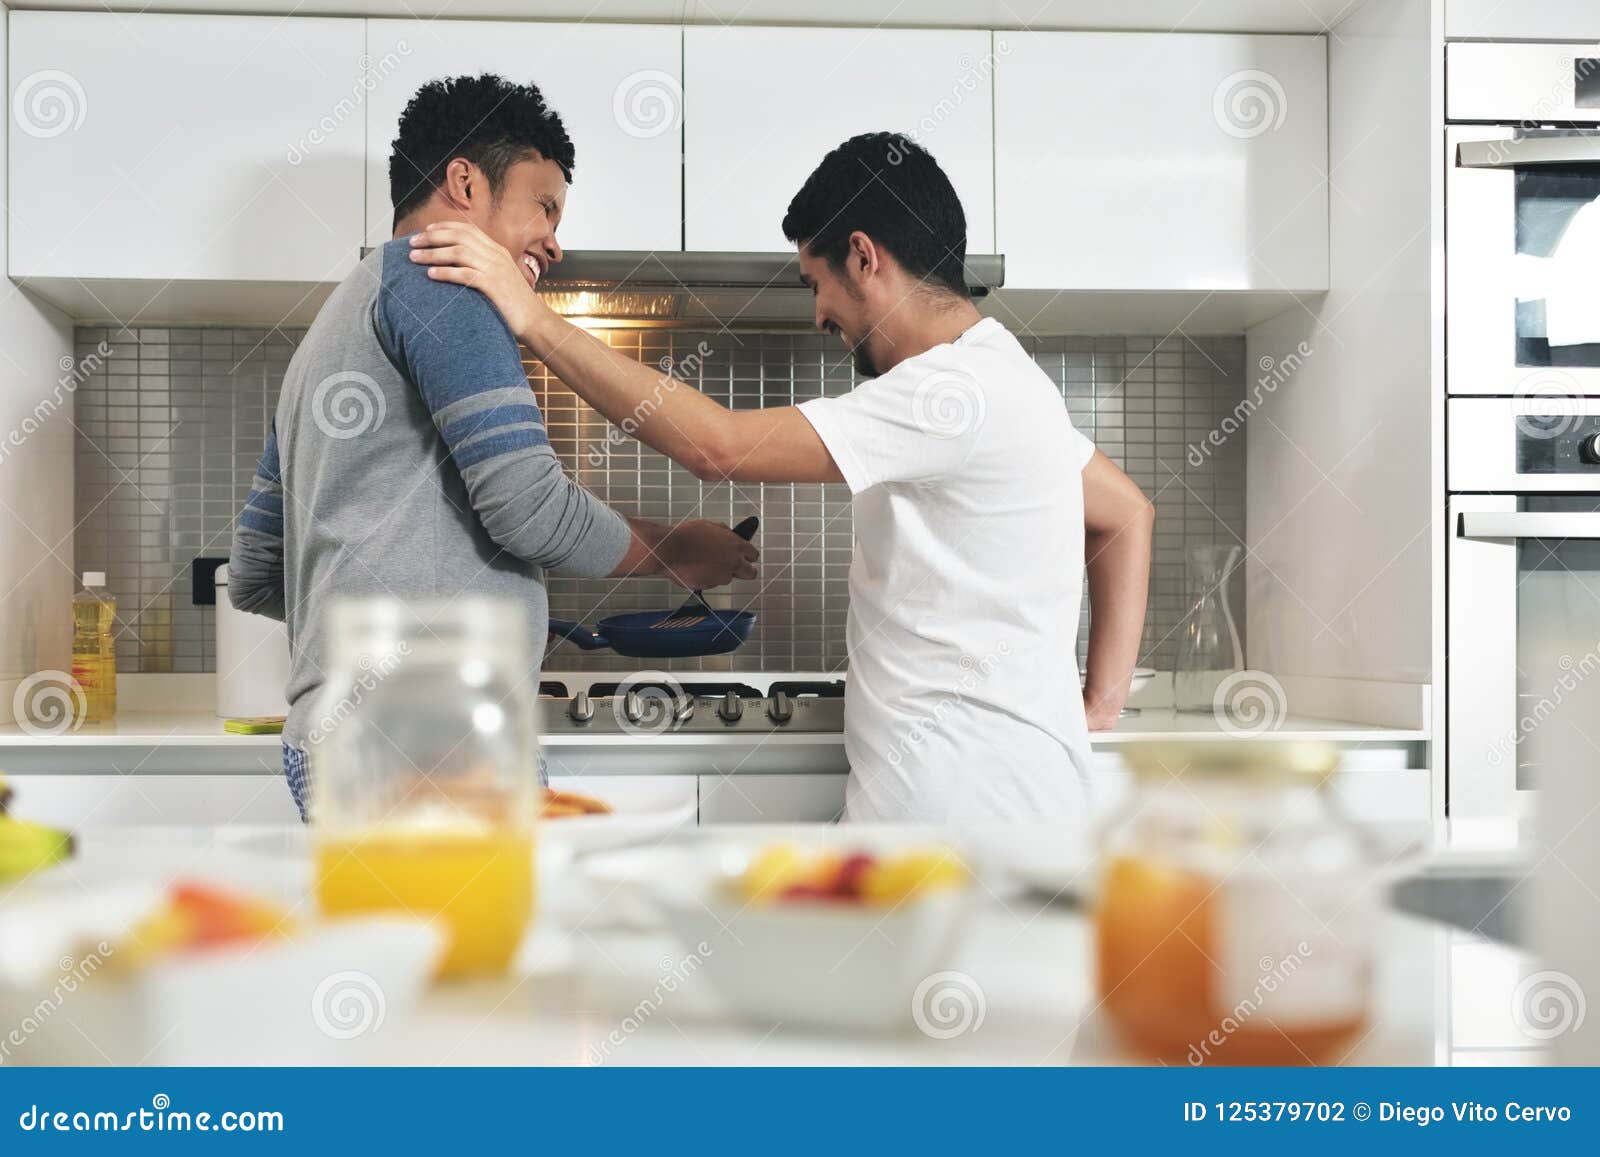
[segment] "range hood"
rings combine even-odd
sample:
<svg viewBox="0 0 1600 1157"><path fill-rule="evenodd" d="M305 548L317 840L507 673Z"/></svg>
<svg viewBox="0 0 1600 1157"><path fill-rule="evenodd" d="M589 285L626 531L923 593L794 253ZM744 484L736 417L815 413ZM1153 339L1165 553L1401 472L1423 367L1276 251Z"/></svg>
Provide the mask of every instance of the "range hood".
<svg viewBox="0 0 1600 1157"><path fill-rule="evenodd" d="M723 324L781 321L808 322L812 316L811 295L800 281L797 257L789 252L640 251L581 250L568 252L539 284L552 306L567 315L606 321L650 323L717 321ZM967 255L964 276L972 296L981 298L1004 283L1004 258L1000 255Z"/></svg>

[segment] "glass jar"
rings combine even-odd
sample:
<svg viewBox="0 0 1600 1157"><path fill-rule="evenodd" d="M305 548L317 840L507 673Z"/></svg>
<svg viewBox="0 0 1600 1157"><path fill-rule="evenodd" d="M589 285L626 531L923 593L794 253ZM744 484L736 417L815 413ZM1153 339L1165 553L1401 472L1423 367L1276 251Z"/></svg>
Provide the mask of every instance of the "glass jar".
<svg viewBox="0 0 1600 1157"><path fill-rule="evenodd" d="M500 971L508 965L532 916L534 901L534 833L542 797L534 706L535 666L528 653L525 607L510 601L464 597L444 604L408 604L392 599L346 601L330 609L331 663L308 739L319 906L328 914L400 911L439 925L448 940L440 975Z"/></svg>
<svg viewBox="0 0 1600 1157"><path fill-rule="evenodd" d="M1147 1057L1168 1063L1273 1065L1336 1062L1358 1041L1370 1017L1376 889L1361 834L1338 814L1326 785L1338 763L1338 750L1327 744L1257 740L1128 744L1124 755L1137 783L1129 806L1106 829L1096 914L1098 986L1105 1014L1129 1046Z"/></svg>

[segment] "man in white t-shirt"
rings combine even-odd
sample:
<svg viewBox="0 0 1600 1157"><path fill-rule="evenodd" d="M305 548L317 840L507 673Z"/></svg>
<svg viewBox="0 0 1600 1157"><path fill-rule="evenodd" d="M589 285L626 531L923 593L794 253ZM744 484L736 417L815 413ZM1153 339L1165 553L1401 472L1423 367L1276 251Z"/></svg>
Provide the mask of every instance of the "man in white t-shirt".
<svg viewBox="0 0 1600 1157"><path fill-rule="evenodd" d="M1154 510L1135 484L1073 427L1057 388L1002 325L977 313L964 284L965 217L954 189L931 155L901 135L881 133L854 137L827 155L790 204L783 231L798 244L801 278L816 295L816 326L843 339L865 381L843 397L813 399L797 406L731 411L693 390L663 388L661 375L564 321L528 290L536 277L468 226L442 223L419 234L413 254L435 277L475 285L494 301L519 339L593 408L708 481L846 483L853 494L855 553L850 573L845 744L851 768L845 815L847 819L961 824L1084 818L1090 731L1112 726L1125 701L1142 634ZM1086 569L1092 612L1086 680L1080 695L1076 651L1079 607Z"/></svg>

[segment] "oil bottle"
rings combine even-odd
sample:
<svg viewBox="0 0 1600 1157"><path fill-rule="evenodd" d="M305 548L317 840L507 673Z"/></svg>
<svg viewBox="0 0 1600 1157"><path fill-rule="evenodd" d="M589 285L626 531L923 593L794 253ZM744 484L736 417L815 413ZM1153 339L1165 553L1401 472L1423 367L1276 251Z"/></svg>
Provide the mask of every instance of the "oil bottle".
<svg viewBox="0 0 1600 1157"><path fill-rule="evenodd" d="M84 721L90 723L109 721L115 716L117 702L115 654L113 632L117 602L106 588L105 572L88 571L82 575L82 587L73 597L73 612L75 625L72 660L72 676L83 692L85 710Z"/></svg>

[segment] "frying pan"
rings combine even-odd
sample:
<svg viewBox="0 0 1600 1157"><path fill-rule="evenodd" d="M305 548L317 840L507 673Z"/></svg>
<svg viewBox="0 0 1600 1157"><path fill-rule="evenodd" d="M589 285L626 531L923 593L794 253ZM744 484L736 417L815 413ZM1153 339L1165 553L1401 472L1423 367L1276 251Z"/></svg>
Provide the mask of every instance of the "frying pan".
<svg viewBox="0 0 1600 1157"><path fill-rule="evenodd" d="M549 621L548 632L554 638L570 641L586 651L610 648L624 656L642 658L673 658L708 656L734 651L747 640L756 621L754 612L712 608L702 603L697 607L692 600L690 604L669 610L636 612L606 617L592 627L581 623L553 619ZM698 611L703 617L691 625L664 627L659 624L684 615L685 611ZM760 524L753 515L733 529L746 540L751 539Z"/></svg>

